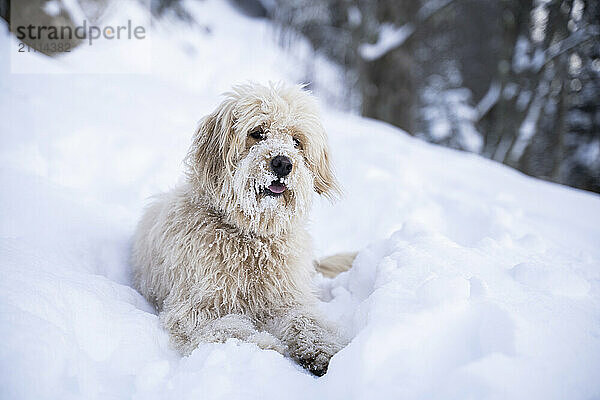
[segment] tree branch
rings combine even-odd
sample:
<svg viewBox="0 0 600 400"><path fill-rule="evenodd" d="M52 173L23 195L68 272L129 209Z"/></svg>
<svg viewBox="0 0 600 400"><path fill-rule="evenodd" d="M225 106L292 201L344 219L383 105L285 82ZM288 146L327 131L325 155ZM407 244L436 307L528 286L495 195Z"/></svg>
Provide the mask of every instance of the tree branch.
<svg viewBox="0 0 600 400"><path fill-rule="evenodd" d="M359 47L366 50L358 52L364 57L362 58L368 61L373 61L394 50L400 47L409 39L431 19L437 14L455 2L457 0L430 0L417 11L416 17L416 21L412 22L408 22L399 28L396 29L397 32L403 31L403 35L393 43L388 43L384 50L381 49L377 52L371 50L378 46L379 42L374 44L363 43Z"/></svg>
<svg viewBox="0 0 600 400"><path fill-rule="evenodd" d="M541 70L549 63L555 59L555 58L593 38L598 37L600 30L598 27L588 25L580 29L560 42L553 45L545 50L545 59L536 72Z"/></svg>

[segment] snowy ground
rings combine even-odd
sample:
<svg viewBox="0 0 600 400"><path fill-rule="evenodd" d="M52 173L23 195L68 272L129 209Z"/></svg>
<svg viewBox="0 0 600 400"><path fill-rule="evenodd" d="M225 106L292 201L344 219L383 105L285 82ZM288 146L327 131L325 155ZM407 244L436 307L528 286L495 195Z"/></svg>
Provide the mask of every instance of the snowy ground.
<svg viewBox="0 0 600 400"><path fill-rule="evenodd" d="M324 122L329 132L335 164L346 195L334 206L318 200L311 225L318 256L342 250L361 250L352 270L332 280L322 279L323 309L353 340L333 358L327 375L317 380L280 354L235 341L201 346L190 356L182 359L171 349L154 311L130 285L128 254L131 233L148 195L170 188L180 176L181 162L197 120L218 102L218 93L243 79L302 79L304 60L278 49L268 25L241 16L224 4L209 0L192 10L204 26L169 28L159 24L153 37L153 73L137 75L11 74L5 56L12 48L3 26L0 38L0 117L0 398L272 399L328 398L335 399L398 398L449 399L453 398L600 399L600 197L532 179L491 161L423 143L385 124L325 109ZM67 72L77 63L127 59L117 50L81 49L56 64L36 57L28 62Z"/></svg>

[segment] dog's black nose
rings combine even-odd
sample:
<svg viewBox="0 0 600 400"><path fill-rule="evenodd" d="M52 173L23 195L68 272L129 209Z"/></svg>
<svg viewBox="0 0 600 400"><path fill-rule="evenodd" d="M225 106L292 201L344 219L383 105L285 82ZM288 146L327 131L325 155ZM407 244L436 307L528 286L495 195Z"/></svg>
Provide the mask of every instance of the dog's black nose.
<svg viewBox="0 0 600 400"><path fill-rule="evenodd" d="M287 176L291 171L293 167L291 160L287 156L278 155L271 160L271 168L277 177L279 178Z"/></svg>

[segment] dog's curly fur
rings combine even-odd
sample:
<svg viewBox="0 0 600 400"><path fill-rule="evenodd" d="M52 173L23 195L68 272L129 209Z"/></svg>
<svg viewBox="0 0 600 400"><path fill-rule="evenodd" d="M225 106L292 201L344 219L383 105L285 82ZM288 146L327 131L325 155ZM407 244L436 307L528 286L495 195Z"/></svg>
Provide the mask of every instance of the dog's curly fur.
<svg viewBox="0 0 600 400"><path fill-rule="evenodd" d="M160 319L170 333L173 345L183 354L189 354L200 342L221 342L233 338L255 343L265 349L273 349L290 356L316 375L325 374L331 357L343 347L343 341L332 326L321 317L315 307L317 301L312 283L313 264L309 236L304 227L314 191L332 199L340 192L330 164L326 134L321 124L315 99L300 86L280 84L245 84L234 88L216 110L201 121L186 160L186 183L159 197L146 211L135 233L132 261L137 289L158 308ZM264 190L277 178L269 167L270 159L282 154L291 160L294 169L285 178L286 189L281 196L270 196ZM341 271L349 267L353 259L352 255L324 265L323 272ZM257 140L251 133L257 130L264 136Z"/></svg>

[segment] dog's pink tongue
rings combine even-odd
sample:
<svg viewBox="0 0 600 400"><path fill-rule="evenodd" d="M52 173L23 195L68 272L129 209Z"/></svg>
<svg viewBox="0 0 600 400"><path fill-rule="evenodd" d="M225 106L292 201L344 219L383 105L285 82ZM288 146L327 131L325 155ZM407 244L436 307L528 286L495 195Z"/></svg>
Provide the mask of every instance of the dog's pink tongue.
<svg viewBox="0 0 600 400"><path fill-rule="evenodd" d="M285 191L286 187L285 184L277 182L270 185L268 188L271 192L279 194Z"/></svg>

